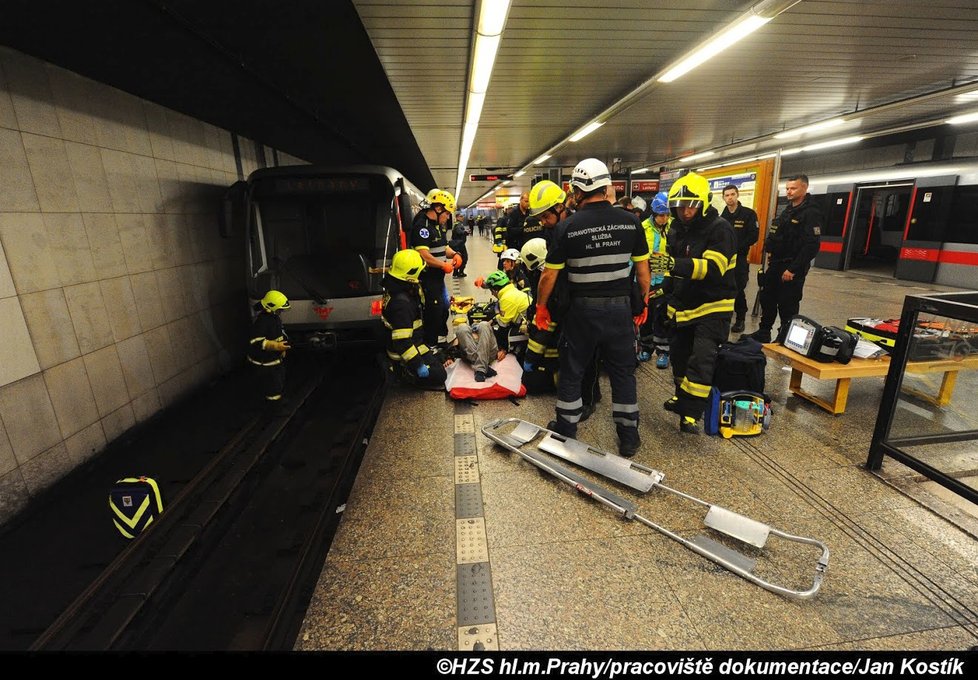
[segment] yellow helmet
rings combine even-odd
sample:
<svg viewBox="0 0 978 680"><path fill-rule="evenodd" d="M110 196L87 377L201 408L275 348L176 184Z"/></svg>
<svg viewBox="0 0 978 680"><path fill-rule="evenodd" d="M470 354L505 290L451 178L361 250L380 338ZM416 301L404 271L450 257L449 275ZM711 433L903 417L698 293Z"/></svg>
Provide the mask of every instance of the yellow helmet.
<svg viewBox="0 0 978 680"><path fill-rule="evenodd" d="M278 290L269 290L260 302L262 308L269 312L273 312L279 310L286 310L290 308L290 303L286 296Z"/></svg>
<svg viewBox="0 0 978 680"><path fill-rule="evenodd" d="M500 254L506 249L504 244L500 243L494 243L491 249L493 253Z"/></svg>
<svg viewBox="0 0 978 680"><path fill-rule="evenodd" d="M530 191L529 216L535 216L542 213L565 200L566 196L565 192L556 184L549 180L544 180L535 184Z"/></svg>
<svg viewBox="0 0 978 680"><path fill-rule="evenodd" d="M426 199L429 205L442 204L447 212L454 214L456 208L456 204L454 196L450 192L436 188L428 192Z"/></svg>
<svg viewBox="0 0 978 680"><path fill-rule="evenodd" d="M419 275L424 268L425 264L420 254L415 249L405 249L397 252L393 257L388 273L394 278L411 283L418 283L419 279Z"/></svg>
<svg viewBox="0 0 978 680"><path fill-rule="evenodd" d="M710 204L712 196L709 187L709 182L703 177L695 173L689 173L675 182L669 190L668 199L670 208L690 207L701 209L701 214L705 216Z"/></svg>

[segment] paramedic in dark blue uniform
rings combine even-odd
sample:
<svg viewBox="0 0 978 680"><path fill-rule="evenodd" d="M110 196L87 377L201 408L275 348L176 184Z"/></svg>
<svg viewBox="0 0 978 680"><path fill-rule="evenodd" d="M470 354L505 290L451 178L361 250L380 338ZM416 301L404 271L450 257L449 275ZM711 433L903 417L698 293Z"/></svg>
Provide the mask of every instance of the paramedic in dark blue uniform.
<svg viewBox="0 0 978 680"><path fill-rule="evenodd" d="M740 333L744 331L748 306L745 291L749 278L749 270L748 254L750 247L758 240L758 218L756 212L749 208L742 205L739 200L739 190L735 185L729 184L722 189L722 197L727 207L719 214L734 228L737 240L737 262L735 270L735 277L737 288L737 294L735 300L735 321L730 331L734 333Z"/></svg>
<svg viewBox="0 0 978 680"><path fill-rule="evenodd" d="M710 204L711 194L708 181L697 173L690 173L673 184L668 195L669 206L674 215L673 225L681 225L670 233L666 254L656 254L650 258L650 269L657 274L669 274L673 287L667 305L667 314L675 329L670 345L670 351L676 395L664 403L664 409L680 414L679 431L694 434L698 432L696 423L703 415L712 383L718 347L728 338L735 297L736 239L732 228Z"/></svg>
<svg viewBox="0 0 978 680"><path fill-rule="evenodd" d="M805 279L812 261L819 251L821 230L824 223L822 211L807 192L809 179L805 174L787 178L786 193L789 203L777 220L777 227L766 237L765 246L769 259L760 294L762 314L758 330L750 336L762 343L770 342L775 319L780 316L780 326L776 341L782 341L789 325L791 318L799 313Z"/></svg>
<svg viewBox="0 0 978 680"><path fill-rule="evenodd" d="M547 304L560 270L566 268L571 302L562 323L556 418L548 427L565 436L575 438L584 407L582 396L582 379L587 366L599 347L604 367L610 378L612 393L612 413L619 439L619 454L632 457L639 448L639 409L637 401L634 318L631 297L633 278L637 277L642 300L647 301L650 284L648 245L640 222L632 213L615 208L607 199L607 191L612 182L607 165L591 157L580 162L574 169L571 182L579 210L558 225L553 248L548 251L545 268L540 280L535 322L538 329L548 330L551 320Z"/></svg>
<svg viewBox="0 0 978 680"><path fill-rule="evenodd" d="M274 402L281 400L285 380L284 357L290 346L284 331L280 313L290 308L289 301L284 294L276 290L269 290L256 307L259 311L253 323L247 356L248 361L256 367L259 382L265 401Z"/></svg>
<svg viewBox="0 0 978 680"><path fill-rule="evenodd" d="M409 246L419 252L426 266L420 277L422 296L424 327L424 342L434 348L438 343L447 341L449 308L449 295L445 283L445 275L462 266L462 257L454 252L447 244L446 234L451 231L451 218L455 209L455 199L449 192L434 188L426 197L428 207L420 211L413 220Z"/></svg>

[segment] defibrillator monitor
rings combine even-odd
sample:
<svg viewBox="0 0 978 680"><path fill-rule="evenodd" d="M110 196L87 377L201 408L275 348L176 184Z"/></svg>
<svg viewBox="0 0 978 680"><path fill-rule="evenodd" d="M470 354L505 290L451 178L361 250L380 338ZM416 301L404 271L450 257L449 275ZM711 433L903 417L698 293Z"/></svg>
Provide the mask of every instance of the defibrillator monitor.
<svg viewBox="0 0 978 680"><path fill-rule="evenodd" d="M815 340L816 333L820 327L817 323L803 316L794 316L789 323L789 327L783 342L784 346L805 356L810 356L813 351L813 344Z"/></svg>

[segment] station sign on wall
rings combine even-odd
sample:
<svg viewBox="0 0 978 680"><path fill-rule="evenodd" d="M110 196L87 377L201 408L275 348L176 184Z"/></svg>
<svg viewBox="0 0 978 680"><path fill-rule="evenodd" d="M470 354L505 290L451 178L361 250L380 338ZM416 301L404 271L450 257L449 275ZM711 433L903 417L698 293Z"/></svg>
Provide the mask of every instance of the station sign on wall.
<svg viewBox="0 0 978 680"><path fill-rule="evenodd" d="M659 190L659 180L632 180L631 185L631 196L644 193L657 193Z"/></svg>

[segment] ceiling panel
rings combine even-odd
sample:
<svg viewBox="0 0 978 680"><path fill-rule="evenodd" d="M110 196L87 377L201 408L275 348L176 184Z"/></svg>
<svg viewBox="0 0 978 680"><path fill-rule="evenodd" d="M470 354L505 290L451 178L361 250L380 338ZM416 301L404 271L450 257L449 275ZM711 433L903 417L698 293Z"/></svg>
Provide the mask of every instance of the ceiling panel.
<svg viewBox="0 0 978 680"><path fill-rule="evenodd" d="M719 147L766 150L780 145L769 137L778 131L946 90L946 95L866 114L858 128L859 134L968 109L968 104L956 102L956 87L978 80L978 4L969 0L924 2L913 1L803 0L713 60L672 83L651 85L647 93L581 142L563 145L546 165L572 166L583 157L621 158L623 168L659 164L686 153ZM467 172L508 171L522 167L633 90L750 5L708 0L681 3L647 0L613 2L513 0ZM465 1L353 0L438 185L454 189L475 3ZM464 183L459 201L464 204L476 198L492 185Z"/></svg>

